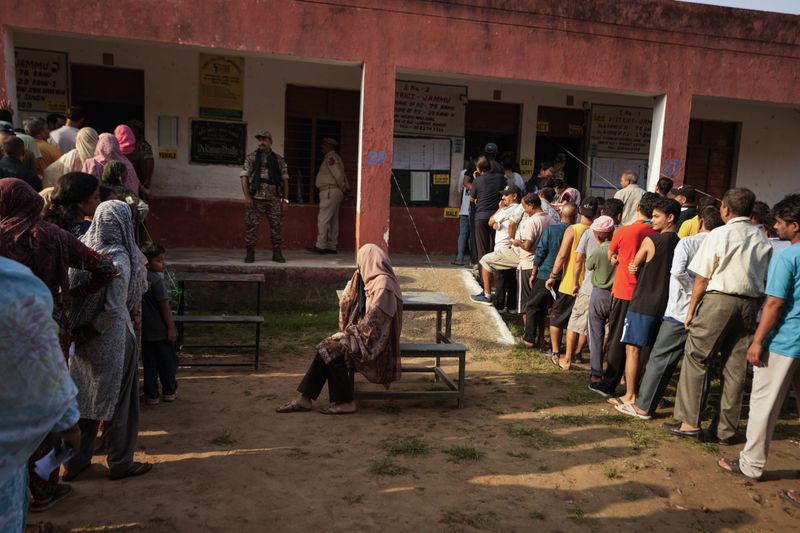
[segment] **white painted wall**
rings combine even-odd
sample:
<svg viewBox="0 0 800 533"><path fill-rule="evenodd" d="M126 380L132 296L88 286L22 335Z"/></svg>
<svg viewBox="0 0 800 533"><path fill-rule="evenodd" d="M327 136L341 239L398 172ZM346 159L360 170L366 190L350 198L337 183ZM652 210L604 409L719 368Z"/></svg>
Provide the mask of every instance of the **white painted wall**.
<svg viewBox="0 0 800 533"><path fill-rule="evenodd" d="M102 53L113 53L116 67L145 70L145 106L146 138L156 151L158 147L158 115L176 116L180 117L178 159L173 161L156 159L153 189L157 196L187 196L205 198L242 198L238 167L189 164L189 119L198 117L198 53L210 51L198 48L80 39L57 36L14 33L15 46L30 47L69 52L70 63L102 65ZM244 121L248 123L248 135L260 129L268 129L273 135L274 149L282 154L284 145L285 89L287 84L305 85L359 90L361 82L361 66L342 66L245 55ZM256 140L250 137L248 150L255 150ZM236 53L210 50L213 53Z"/></svg>
<svg viewBox="0 0 800 533"><path fill-rule="evenodd" d="M233 52L178 46L89 39L15 32L13 36L13 45L63 51L67 52L71 63L102 65L102 53L113 53L116 67L145 70L145 109L146 137L154 149L158 148L157 124L159 115L178 116L180 121L178 160L157 160L153 184L154 193L159 196L186 196L202 198L241 198L237 167L189 164L189 119L198 115L198 52L206 51L238 55ZM244 117L250 134L258 129L269 129L273 135L275 150L282 154L284 147L285 87L290 84L359 90L361 86L361 68L357 65L335 65L317 62L283 59L243 54L245 58L245 82ZM654 97L618 94L571 88L540 86L505 80L478 80L456 75L405 72L401 70L397 77L410 80L467 85L470 100L492 100L494 89L502 90L501 102L518 103L522 105L520 157L533 157L535 150L537 115L538 106L567 107L580 109L593 103L653 107ZM463 154L454 154L452 159L451 188L451 205L457 206L461 200L455 190L458 175L462 167ZM574 96L574 106L566 106L567 95ZM255 139L250 139L249 151L255 148ZM609 197L614 191L603 191Z"/></svg>
<svg viewBox="0 0 800 533"><path fill-rule="evenodd" d="M696 119L741 122L741 132L738 157L735 163L735 172L731 186L746 187L754 191L759 199L772 205L788 194L800 192L800 151L798 143L800 139L800 109L796 108L771 106L763 104L694 97L692 105L691 117Z"/></svg>

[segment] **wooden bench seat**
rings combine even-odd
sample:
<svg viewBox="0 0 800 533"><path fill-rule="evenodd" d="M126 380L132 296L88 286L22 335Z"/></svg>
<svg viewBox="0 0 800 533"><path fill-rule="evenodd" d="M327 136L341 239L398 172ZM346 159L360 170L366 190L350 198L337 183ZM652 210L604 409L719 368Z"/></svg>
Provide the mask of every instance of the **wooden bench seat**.
<svg viewBox="0 0 800 533"><path fill-rule="evenodd" d="M421 391L395 391L391 390L373 391L356 391L356 399L412 399L451 398L456 399L458 408L463 408L463 403L465 380L465 362L467 349L464 345L456 343L439 343L435 344L413 343L400 343L401 358L435 358L435 366L413 365L402 365L402 372L427 372L434 373L437 381L440 380L447 385L448 390ZM458 379L456 384L440 367L440 358L458 358Z"/></svg>

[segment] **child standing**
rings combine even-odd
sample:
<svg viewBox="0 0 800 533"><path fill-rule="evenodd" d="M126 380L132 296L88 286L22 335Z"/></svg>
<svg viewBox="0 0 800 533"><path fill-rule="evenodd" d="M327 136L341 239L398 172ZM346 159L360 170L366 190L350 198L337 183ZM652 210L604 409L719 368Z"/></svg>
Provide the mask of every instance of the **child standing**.
<svg viewBox="0 0 800 533"><path fill-rule="evenodd" d="M144 370L144 392L147 405L156 405L162 400L168 402L174 401L177 397L177 382L176 378L177 360L175 345L177 334L170 307L170 298L164 278L165 264L165 249L157 244L150 243L143 246L142 251L148 260L147 267L148 290L142 297L142 358ZM161 394L159 394L159 379L161 383Z"/></svg>

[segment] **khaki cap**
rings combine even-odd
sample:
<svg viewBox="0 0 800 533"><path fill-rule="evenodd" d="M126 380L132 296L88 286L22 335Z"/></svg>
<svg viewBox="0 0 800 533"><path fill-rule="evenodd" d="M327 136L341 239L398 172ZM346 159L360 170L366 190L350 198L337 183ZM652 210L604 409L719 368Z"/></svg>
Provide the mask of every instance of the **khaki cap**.
<svg viewBox="0 0 800 533"><path fill-rule="evenodd" d="M328 144L331 146L336 147L339 143L334 139L330 137L326 137L322 139L322 143L324 144Z"/></svg>
<svg viewBox="0 0 800 533"><path fill-rule="evenodd" d="M267 130L261 130L256 132L255 137L256 138L267 138L271 140L272 140L272 136L270 132Z"/></svg>

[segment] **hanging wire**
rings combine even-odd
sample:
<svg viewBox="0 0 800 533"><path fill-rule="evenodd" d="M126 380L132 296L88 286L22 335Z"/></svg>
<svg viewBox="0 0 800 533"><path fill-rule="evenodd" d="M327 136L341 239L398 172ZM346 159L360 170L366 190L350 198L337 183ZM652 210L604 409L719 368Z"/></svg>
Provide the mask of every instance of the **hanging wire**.
<svg viewBox="0 0 800 533"><path fill-rule="evenodd" d="M396 177L393 171L390 171L391 176L400 195L402 201L413 227L426 258L429 267L436 272L436 270L431 260L423 240L412 215L407 202L403 194Z"/></svg>

